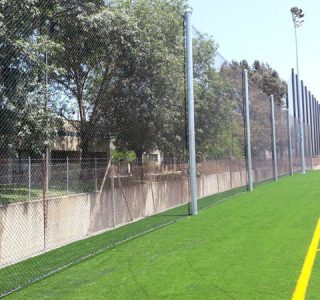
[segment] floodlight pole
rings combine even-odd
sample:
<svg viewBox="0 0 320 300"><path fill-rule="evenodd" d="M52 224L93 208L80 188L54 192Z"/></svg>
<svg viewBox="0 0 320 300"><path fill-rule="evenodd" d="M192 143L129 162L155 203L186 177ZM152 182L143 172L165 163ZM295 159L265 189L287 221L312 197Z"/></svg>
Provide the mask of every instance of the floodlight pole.
<svg viewBox="0 0 320 300"><path fill-rule="evenodd" d="M190 183L191 195L191 215L198 215L197 200L197 189L196 166L196 161L195 138L194 101L193 78L193 60L192 37L192 24L191 20L192 10L187 8L185 15L186 39L186 54L187 88L188 110L188 114L189 152Z"/></svg>
<svg viewBox="0 0 320 300"><path fill-rule="evenodd" d="M297 31L297 27L298 26L294 25L295 36L295 40L296 56L296 64L297 74L299 74L299 61L298 44Z"/></svg>
<svg viewBox="0 0 320 300"><path fill-rule="evenodd" d="M298 51L298 47L297 28L301 26L303 21L304 14L303 14L302 10L297 7L292 7L290 10L291 13L294 26L295 37L296 57L296 63L297 73L296 77L297 99L297 106L299 118L300 135L299 138L301 154L301 173L304 174L306 173L305 156L304 138L303 117L302 99L303 95L303 91L301 91L299 79L299 64Z"/></svg>
<svg viewBox="0 0 320 300"><path fill-rule="evenodd" d="M250 117L249 97L248 78L248 72L245 68L243 75L243 94L244 102L245 124L246 146L247 171L248 177L248 184L247 188L249 192L253 191L253 185L252 164L251 143L251 138Z"/></svg>
<svg viewBox="0 0 320 300"><path fill-rule="evenodd" d="M275 114L274 101L274 97L272 94L270 97L271 121L272 129L272 149L273 167L273 177L274 181L278 181L278 176L277 161L276 142L275 120Z"/></svg>

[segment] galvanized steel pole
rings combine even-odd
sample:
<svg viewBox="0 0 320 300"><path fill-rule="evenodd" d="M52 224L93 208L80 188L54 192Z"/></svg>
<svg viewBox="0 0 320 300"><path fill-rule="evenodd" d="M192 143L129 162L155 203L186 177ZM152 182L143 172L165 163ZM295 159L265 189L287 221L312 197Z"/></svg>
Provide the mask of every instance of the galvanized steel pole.
<svg viewBox="0 0 320 300"><path fill-rule="evenodd" d="M306 86L305 88L306 106L307 127L306 125L308 132L308 142L307 140L308 145L310 160L310 165L312 171L313 169L313 157L312 142L313 144L312 138L311 119L311 114L310 97L310 93L307 88Z"/></svg>
<svg viewBox="0 0 320 300"><path fill-rule="evenodd" d="M299 79L298 75L296 75L297 93L298 106L299 126L300 131L299 140L300 144L301 160L301 173L304 174L306 173L305 161L305 157L304 138L304 133L303 118L303 114L302 101L303 93L302 93Z"/></svg>
<svg viewBox="0 0 320 300"><path fill-rule="evenodd" d="M248 185L248 191L253 191L253 183L252 168L252 164L251 143L251 138L250 117L249 98L248 77L248 72L245 68L243 76L243 90L244 88L243 95L244 99L245 117L245 122L246 144L246 149L247 163Z"/></svg>
<svg viewBox="0 0 320 300"><path fill-rule="evenodd" d="M287 126L288 144L288 149L289 167L289 173L292 177L293 175L293 169L292 152L292 145L291 128L291 122L289 104L289 100L288 95L286 99L287 117Z"/></svg>
<svg viewBox="0 0 320 300"><path fill-rule="evenodd" d="M196 167L196 162L195 139L195 132L194 109L194 101L193 78L193 60L192 37L192 25L191 20L192 10L188 9L185 14L186 38L186 59L187 67L186 65L187 73L187 89L188 109L188 113L189 151L190 177L191 199L191 215L198 215L197 200L197 190Z"/></svg>
<svg viewBox="0 0 320 300"><path fill-rule="evenodd" d="M273 167L273 173L274 181L277 181L278 179L277 158L276 145L276 141L275 122L275 114L274 109L275 111L274 104L274 97L272 94L270 97L271 121L272 131L272 149Z"/></svg>
<svg viewBox="0 0 320 300"><path fill-rule="evenodd" d="M313 103L312 98L310 90L308 94L309 104L310 121L311 137L311 156L313 160L314 152L314 124L313 107Z"/></svg>

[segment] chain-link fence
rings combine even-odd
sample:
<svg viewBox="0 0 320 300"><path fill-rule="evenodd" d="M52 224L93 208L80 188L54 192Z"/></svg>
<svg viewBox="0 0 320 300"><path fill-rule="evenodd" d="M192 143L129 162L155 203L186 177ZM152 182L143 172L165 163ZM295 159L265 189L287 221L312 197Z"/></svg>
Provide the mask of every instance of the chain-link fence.
<svg viewBox="0 0 320 300"><path fill-rule="evenodd" d="M186 100L185 3L181 1L102 1L98 0L78 1L4 1L0 3L0 200L0 296L4 295L107 249L119 243L174 222L188 215L191 189L196 188L200 210L246 190L249 180L247 135L243 70L247 65L223 60L211 38L194 30L193 39L196 152L196 187L190 185L190 162L188 144L188 105ZM275 178L275 165L279 175L291 174L291 165L296 172L302 169L302 152L306 155L306 168L319 167L319 125L318 104L304 86L298 87L296 78L293 73L293 85L289 86L289 112L286 105L285 94L275 97L275 135L272 131L270 92L260 83L258 74L252 71L249 75L249 114L251 130L252 168L254 183ZM298 104L304 89L304 118L300 119ZM301 119L304 124L304 148L301 146ZM276 152L272 151L275 137Z"/></svg>

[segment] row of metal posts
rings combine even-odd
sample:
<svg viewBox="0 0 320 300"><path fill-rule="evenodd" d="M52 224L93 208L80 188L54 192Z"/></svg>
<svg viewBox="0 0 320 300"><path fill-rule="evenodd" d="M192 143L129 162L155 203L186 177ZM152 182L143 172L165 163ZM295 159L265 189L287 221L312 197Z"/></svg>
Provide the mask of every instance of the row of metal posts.
<svg viewBox="0 0 320 300"><path fill-rule="evenodd" d="M312 157L320 154L320 138L319 140L320 132L320 105L315 97L311 93L305 85L303 81L298 79L298 75L294 74L293 68L291 74L292 82L293 104L293 109L294 117L299 119L299 122L303 128L305 125L310 128L310 134L308 139L306 138L300 133L299 139L301 147L309 148L309 153L311 160L311 169L313 169ZM305 156L304 151L300 154L303 161ZM302 171L305 171L306 167L304 163ZM302 108L299 113L300 104Z"/></svg>
<svg viewBox="0 0 320 300"><path fill-rule="evenodd" d="M186 62L187 84L188 114L189 152L190 176L191 207L190 213L193 215L198 215L197 200L196 162L195 141L194 109L193 80L193 64L192 41L192 34L191 17L192 11L188 10L185 15L186 41ZM248 83L248 74L247 70L244 70L243 83L243 94L244 102L245 124L246 148L246 155L248 183L248 190L253 192L252 156L251 151L251 141L250 118L249 92ZM270 97L271 109L272 137L272 146L273 168L274 180L278 180L277 162L276 141L275 127L274 104L273 96ZM289 151L291 151L291 142L289 133ZM289 154L290 162L290 166L292 166L292 156Z"/></svg>
<svg viewBox="0 0 320 300"><path fill-rule="evenodd" d="M304 174L306 171L305 149L309 147L310 163L311 170L313 167L312 159L315 155L319 155L320 149L320 105L308 89L304 85L303 81L299 81L298 76L294 74L294 70L292 70L292 98L293 112L294 120L299 120L299 126L296 133L296 124L291 124L289 101L287 96L286 106L287 114L288 155L289 165L289 174L293 175L294 171L293 166L292 143L291 129L293 126L298 142L295 146L295 150L300 144L301 173ZM253 191L252 158L251 152L250 111L250 103L248 85L248 71L244 69L243 84L244 112L245 116L246 150L246 155L248 175L248 190ZM277 158L275 125L274 108L274 98L271 94L270 99L271 113L272 145L273 173L273 180L278 181ZM305 135L305 125L310 128L311 134Z"/></svg>
<svg viewBox="0 0 320 300"><path fill-rule="evenodd" d="M191 209L190 213L193 215L198 215L197 202L196 160L195 143L194 107L193 82L193 64L192 41L192 34L191 17L192 11L188 10L185 15L186 41L186 62L187 84L188 114L189 154L191 204ZM247 70L244 70L243 83L243 94L244 102L245 124L246 146L246 155L248 183L248 190L253 191L253 182L251 144L250 113L248 79L248 74ZM272 139L272 146L273 168L274 180L278 180L277 160L275 127L274 104L273 96L270 97L271 109ZM289 142L288 144L289 152L291 151L291 136L288 130L289 138ZM290 164L290 173L292 173L292 155L289 154ZM290 120L288 116L288 124ZM290 129L290 124L287 125Z"/></svg>
<svg viewBox="0 0 320 300"><path fill-rule="evenodd" d="M294 120L299 122L297 129L296 121L291 125L290 111L291 107L287 97L286 105L287 115L288 152L289 168L289 174L293 175L294 170L292 148L294 146L296 159L298 154L298 148L300 145L301 174L304 174L306 170L305 148L309 148L309 152L311 163L311 169L313 169L312 157L320 154L320 105L316 99L304 85L303 81L299 81L298 75L294 75L294 70L292 69L291 79L292 87L292 109ZM197 205L196 158L195 145L194 110L193 79L193 64L192 39L191 10L187 10L185 16L186 61L188 112L188 124L190 177L191 199L191 214L196 216L198 212ZM253 183L250 122L250 108L248 82L248 72L244 69L243 80L243 91L245 122L246 150L246 155L248 183L248 190L253 191ZM278 181L276 140L274 106L274 99L272 95L270 98L271 112L272 142L273 174L273 179ZM295 139L295 143L293 146L291 132L292 127L297 135ZM310 127L311 134L304 135L305 125Z"/></svg>
<svg viewBox="0 0 320 300"><path fill-rule="evenodd" d="M46 200L49 188L49 159L47 159L45 155L42 160L42 161L44 168L43 174L44 173L43 179L44 181L43 188ZM28 159L28 194L29 200L32 196L32 160L30 156ZM66 188L67 192L69 192L70 186L70 166L69 159L67 156L66 161ZM94 161L94 181L95 191L99 190L98 189L98 173L97 158L95 158ZM128 169L129 171L129 166Z"/></svg>

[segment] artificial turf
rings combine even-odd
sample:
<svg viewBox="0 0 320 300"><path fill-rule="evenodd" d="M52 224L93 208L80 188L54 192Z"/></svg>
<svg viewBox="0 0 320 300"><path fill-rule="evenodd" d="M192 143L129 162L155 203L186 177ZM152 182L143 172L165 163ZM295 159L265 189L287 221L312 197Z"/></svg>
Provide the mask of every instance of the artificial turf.
<svg viewBox="0 0 320 300"><path fill-rule="evenodd" d="M225 299L290 299L292 295L320 213L320 172L311 172L305 175L296 175L292 177L282 178L279 182L262 185L256 188L254 192L243 194L203 211L196 217L185 218L171 225L145 235L108 250L97 256L10 295L7 299ZM320 287L317 283L320 277L320 265L318 256L312 275L307 299L319 299Z"/></svg>

